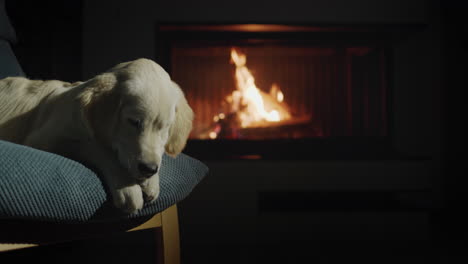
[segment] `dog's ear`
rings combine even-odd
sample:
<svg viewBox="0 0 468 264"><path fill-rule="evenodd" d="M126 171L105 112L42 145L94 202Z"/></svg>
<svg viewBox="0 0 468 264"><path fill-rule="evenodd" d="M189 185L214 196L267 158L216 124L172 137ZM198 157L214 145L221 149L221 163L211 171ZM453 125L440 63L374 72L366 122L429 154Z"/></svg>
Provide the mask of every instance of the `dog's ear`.
<svg viewBox="0 0 468 264"><path fill-rule="evenodd" d="M108 96L116 85L117 81L116 76L112 73L104 73L93 78L81 84L82 87L77 97L78 105L78 118L81 129L85 131L83 132L90 138L95 138L95 119L97 114L95 109L98 104L102 104L107 94Z"/></svg>
<svg viewBox="0 0 468 264"><path fill-rule="evenodd" d="M187 101L181 89L176 83L172 82L173 87L178 90L179 96L178 102L176 106L176 113L174 122L171 126L169 130L169 138L167 143L165 147L166 152L170 155L174 157L178 155L182 151L186 144L189 135L191 131L194 114Z"/></svg>

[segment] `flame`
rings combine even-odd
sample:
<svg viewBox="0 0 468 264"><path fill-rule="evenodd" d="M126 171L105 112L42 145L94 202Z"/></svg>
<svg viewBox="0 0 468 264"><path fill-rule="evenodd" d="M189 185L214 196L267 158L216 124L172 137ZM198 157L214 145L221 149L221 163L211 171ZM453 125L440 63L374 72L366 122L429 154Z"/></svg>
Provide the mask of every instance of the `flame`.
<svg viewBox="0 0 468 264"><path fill-rule="evenodd" d="M264 97L256 86L254 77L246 66L246 55L237 51L236 49L231 49L231 61L235 64L236 68L235 74L238 90L233 92L232 96L234 104L235 111L238 111L241 105L245 107L240 114L241 124L242 127L248 127L250 124L263 121L272 122L278 122L282 120L280 113L277 109L267 110L265 106ZM276 98L278 102L282 102L285 96L279 91Z"/></svg>
<svg viewBox="0 0 468 264"><path fill-rule="evenodd" d="M273 83L271 88L270 91L270 96L274 98L276 98L277 102L282 103L284 100L284 95L277 84L275 83Z"/></svg>
<svg viewBox="0 0 468 264"><path fill-rule="evenodd" d="M217 137L217 133L215 131L211 131L209 134L210 139L216 139Z"/></svg>
<svg viewBox="0 0 468 264"><path fill-rule="evenodd" d="M264 92L257 88L254 77L246 65L247 60L246 55L237 50L232 48L230 53L231 57L231 63L236 65L235 74L237 89L225 98L230 108L230 120L232 120L232 115L236 116L240 122L240 127L244 128L264 126L271 122L275 123L292 118L284 101L284 95L277 84L271 85L270 94ZM213 117L213 121L218 124L215 129L208 133L209 139L216 139L222 128L221 122L228 117L225 113L221 113Z"/></svg>
<svg viewBox="0 0 468 264"><path fill-rule="evenodd" d="M277 94L277 98L276 96L278 102L283 102L284 98L284 96L282 92L280 90Z"/></svg>

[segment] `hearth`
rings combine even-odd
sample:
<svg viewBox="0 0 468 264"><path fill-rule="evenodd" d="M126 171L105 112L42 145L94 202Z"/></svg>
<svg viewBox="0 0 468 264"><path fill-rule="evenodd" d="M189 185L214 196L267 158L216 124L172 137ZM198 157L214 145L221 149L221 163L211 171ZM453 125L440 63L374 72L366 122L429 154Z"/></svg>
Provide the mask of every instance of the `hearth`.
<svg viewBox="0 0 468 264"><path fill-rule="evenodd" d="M388 54L391 50L391 41L399 31L395 27L369 26L349 26L345 27L329 26L260 24L161 24L156 25L156 58L170 73L173 79L183 88L196 116L187 151L212 158L287 158L333 157L338 158L373 157L391 154L390 94L389 90L390 78Z"/></svg>

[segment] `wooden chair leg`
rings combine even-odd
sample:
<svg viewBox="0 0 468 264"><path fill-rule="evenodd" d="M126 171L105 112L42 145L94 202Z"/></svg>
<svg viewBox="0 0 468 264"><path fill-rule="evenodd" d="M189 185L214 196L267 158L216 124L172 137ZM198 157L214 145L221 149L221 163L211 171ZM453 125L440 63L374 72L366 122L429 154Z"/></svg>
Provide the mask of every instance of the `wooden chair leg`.
<svg viewBox="0 0 468 264"><path fill-rule="evenodd" d="M164 255L163 253L164 260L164 264L180 264L180 251L179 228L178 217L177 206L173 205L161 213L162 221L162 229L163 247Z"/></svg>

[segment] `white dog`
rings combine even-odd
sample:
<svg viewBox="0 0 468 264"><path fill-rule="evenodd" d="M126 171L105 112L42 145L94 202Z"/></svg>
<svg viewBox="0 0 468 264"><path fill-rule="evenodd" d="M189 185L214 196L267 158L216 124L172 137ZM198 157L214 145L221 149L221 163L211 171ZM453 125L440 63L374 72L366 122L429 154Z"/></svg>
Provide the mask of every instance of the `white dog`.
<svg viewBox="0 0 468 264"><path fill-rule="evenodd" d="M71 83L53 80L49 81L31 80L19 77L10 77L0 81L0 139L30 146L39 149L59 154L84 163L93 167L101 173L112 196L114 205L129 214L143 208L144 201L151 202L159 196L159 177L158 172L164 151L173 156L179 154L184 147L192 126L193 113L186 100L182 91L170 78L167 72L153 61L146 59L139 59L134 61L119 64L108 71L85 82Z"/></svg>

